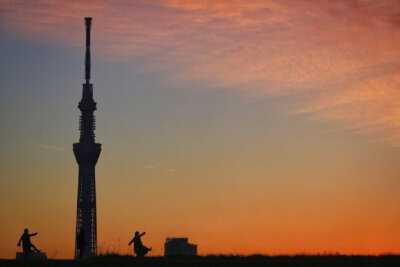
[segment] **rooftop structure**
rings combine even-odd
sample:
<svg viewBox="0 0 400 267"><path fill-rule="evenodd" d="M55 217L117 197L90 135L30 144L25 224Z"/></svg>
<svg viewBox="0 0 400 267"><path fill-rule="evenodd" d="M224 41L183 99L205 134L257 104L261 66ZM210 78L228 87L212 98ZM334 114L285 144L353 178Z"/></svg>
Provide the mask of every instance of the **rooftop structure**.
<svg viewBox="0 0 400 267"><path fill-rule="evenodd" d="M182 256L196 256L197 254L197 245L188 243L188 238L184 237L186 238L166 238L166 241L164 245L164 255L167 256L181 255Z"/></svg>

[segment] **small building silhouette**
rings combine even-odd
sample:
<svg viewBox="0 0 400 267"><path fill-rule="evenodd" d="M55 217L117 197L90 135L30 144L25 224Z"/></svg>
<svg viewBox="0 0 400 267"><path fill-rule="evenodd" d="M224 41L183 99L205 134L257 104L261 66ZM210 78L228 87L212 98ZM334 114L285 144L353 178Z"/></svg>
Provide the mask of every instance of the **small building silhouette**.
<svg viewBox="0 0 400 267"><path fill-rule="evenodd" d="M197 245L188 243L188 239L187 237L185 238L166 238L166 241L164 245L164 255L167 256L179 255L190 256L196 256L197 254Z"/></svg>

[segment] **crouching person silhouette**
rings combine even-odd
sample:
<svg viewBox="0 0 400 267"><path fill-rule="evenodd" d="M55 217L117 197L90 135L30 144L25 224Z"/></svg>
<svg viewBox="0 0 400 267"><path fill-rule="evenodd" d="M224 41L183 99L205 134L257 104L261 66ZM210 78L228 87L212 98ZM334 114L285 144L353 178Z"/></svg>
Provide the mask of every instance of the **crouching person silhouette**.
<svg viewBox="0 0 400 267"><path fill-rule="evenodd" d="M142 244L141 237L146 234L145 233L144 231L141 235L137 230L135 233L135 235L128 245L132 245L130 244L134 243L134 251L138 259L139 258L143 258L148 252L152 250L152 247L148 248Z"/></svg>
<svg viewBox="0 0 400 267"><path fill-rule="evenodd" d="M28 229L24 229L24 232L21 237L17 245L17 246L21 246L21 243L22 241L23 253L26 256L32 252L31 249L32 248L36 251L34 252L40 253L40 250L35 247L31 242L30 237L33 236L37 235L39 233L35 233L29 234Z"/></svg>

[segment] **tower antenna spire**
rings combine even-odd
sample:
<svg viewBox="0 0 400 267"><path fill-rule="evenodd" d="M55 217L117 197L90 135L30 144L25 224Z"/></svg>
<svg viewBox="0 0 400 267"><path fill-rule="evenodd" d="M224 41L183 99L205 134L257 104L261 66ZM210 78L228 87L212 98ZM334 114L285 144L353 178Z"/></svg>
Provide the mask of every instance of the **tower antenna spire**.
<svg viewBox="0 0 400 267"><path fill-rule="evenodd" d="M91 62L90 47L90 43L91 25L92 19L91 17L87 17L85 18L86 32L86 44L85 63L85 74L86 84L89 84L89 82L91 75Z"/></svg>

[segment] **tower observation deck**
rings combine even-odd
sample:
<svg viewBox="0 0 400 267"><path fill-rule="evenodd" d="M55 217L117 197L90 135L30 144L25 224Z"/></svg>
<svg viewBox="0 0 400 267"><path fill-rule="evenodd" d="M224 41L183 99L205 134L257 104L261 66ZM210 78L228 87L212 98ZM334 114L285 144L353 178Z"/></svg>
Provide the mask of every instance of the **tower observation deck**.
<svg viewBox="0 0 400 267"><path fill-rule="evenodd" d="M79 166L77 205L76 229L75 258L87 258L97 254L97 226L96 201L95 166L98 160L101 150L101 144L95 142L95 119L94 112L96 109L96 103L93 98L93 86L90 82L91 61L90 54L90 35L92 18L85 18L86 32L85 74L86 81L83 85L82 98L78 106L81 113L79 124L80 136L79 142L73 144L73 151L77 162Z"/></svg>

